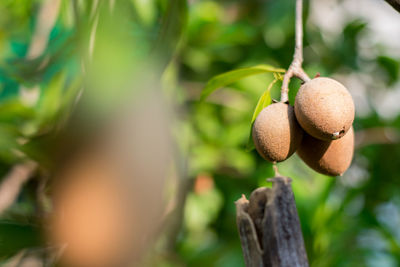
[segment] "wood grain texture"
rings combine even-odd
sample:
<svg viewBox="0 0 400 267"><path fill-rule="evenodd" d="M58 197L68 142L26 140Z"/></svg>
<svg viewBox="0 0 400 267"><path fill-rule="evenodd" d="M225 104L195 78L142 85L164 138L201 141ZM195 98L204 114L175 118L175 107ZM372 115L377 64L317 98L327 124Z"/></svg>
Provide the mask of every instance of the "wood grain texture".
<svg viewBox="0 0 400 267"><path fill-rule="evenodd" d="M304 267L309 266L306 253L296 206L292 189L291 188L291 179L286 177L277 177L268 180L273 183L273 188L257 188L251 195L248 201L244 196L236 202L237 212L237 223L246 265L247 267L260 266L283 267Z"/></svg>
<svg viewBox="0 0 400 267"><path fill-rule="evenodd" d="M255 227L253 222L247 211L248 209L249 201L243 196L236 202L237 220L237 225L240 237L243 254L246 266L259 267L264 266L262 257L263 253L262 249L260 248L260 244L257 235Z"/></svg>

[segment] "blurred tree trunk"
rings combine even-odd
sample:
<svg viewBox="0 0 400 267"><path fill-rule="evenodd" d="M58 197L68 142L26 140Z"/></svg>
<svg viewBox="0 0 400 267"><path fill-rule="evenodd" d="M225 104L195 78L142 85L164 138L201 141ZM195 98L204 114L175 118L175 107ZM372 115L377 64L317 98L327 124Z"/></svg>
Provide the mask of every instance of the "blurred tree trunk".
<svg viewBox="0 0 400 267"><path fill-rule="evenodd" d="M269 180L274 183L272 188L261 187L252 192L249 201L244 196L236 202L237 216L237 224L242 246L245 262L247 267L259 266L284 267L294 266L303 267L309 266L306 253L296 206L293 193L291 187L291 182L290 178L282 177L276 177Z"/></svg>
<svg viewBox="0 0 400 267"><path fill-rule="evenodd" d="M400 0L384 0L388 3L395 9L399 12L400 12Z"/></svg>

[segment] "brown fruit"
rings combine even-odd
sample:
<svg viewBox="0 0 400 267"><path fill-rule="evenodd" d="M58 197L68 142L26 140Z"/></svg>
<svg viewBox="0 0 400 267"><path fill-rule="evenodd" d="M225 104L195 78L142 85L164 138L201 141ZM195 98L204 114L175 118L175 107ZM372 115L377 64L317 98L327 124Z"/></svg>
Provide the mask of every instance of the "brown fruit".
<svg viewBox="0 0 400 267"><path fill-rule="evenodd" d="M294 153L301 142L303 131L296 120L293 107L287 104L281 103L275 103L268 106L261 111L254 122L252 135L255 146L259 154L265 159L274 162L284 161Z"/></svg>
<svg viewBox="0 0 400 267"><path fill-rule="evenodd" d="M350 94L342 84L330 78L319 77L307 82L301 86L297 94L294 107L296 117L300 125L307 133L316 138L323 140L333 140L341 138L350 128L354 120L355 110L353 100Z"/></svg>
<svg viewBox="0 0 400 267"><path fill-rule="evenodd" d="M337 140L325 141L314 138L305 133L301 144L297 151L297 153L308 166L320 173L332 176L342 175L347 170L351 163L353 157L354 145L354 132L352 126L349 131L341 138Z"/></svg>

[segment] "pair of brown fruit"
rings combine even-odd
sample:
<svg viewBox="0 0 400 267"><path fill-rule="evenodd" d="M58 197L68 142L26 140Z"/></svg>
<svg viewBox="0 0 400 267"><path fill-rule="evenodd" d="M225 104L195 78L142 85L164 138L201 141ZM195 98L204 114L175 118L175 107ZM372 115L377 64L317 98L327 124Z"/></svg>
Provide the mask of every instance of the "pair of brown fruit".
<svg viewBox="0 0 400 267"><path fill-rule="evenodd" d="M320 173L333 176L341 175L347 170L351 163L354 149L354 134L352 126L355 113L354 104L351 96L345 87L334 79L318 77L302 85L297 94L294 107L280 102L269 105L260 112L253 125L253 138L257 151L264 159L274 162L284 161L296 151L302 160L310 167Z"/></svg>

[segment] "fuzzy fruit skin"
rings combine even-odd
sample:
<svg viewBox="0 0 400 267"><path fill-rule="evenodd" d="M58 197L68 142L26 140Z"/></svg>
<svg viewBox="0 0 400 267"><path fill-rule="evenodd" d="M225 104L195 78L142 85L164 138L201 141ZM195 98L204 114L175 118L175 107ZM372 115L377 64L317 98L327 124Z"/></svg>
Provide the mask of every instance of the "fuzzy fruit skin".
<svg viewBox="0 0 400 267"><path fill-rule="evenodd" d="M347 133L341 138L337 140L323 141L315 138L305 133L301 144L297 151L297 153L304 162L311 168L320 173L332 176L342 175L349 167L353 158L354 146L354 132L352 126Z"/></svg>
<svg viewBox="0 0 400 267"><path fill-rule="evenodd" d="M355 109L352 97L345 87L340 83L332 79L323 77L318 77L302 85L297 94L294 105L296 118L301 126L307 133L316 138L323 140L334 140L343 137L350 128L353 122L355 114Z"/></svg>
<svg viewBox="0 0 400 267"><path fill-rule="evenodd" d="M253 125L252 137L257 151L264 159L273 162L277 162L284 161L294 153L300 144L303 136L303 131L295 118L293 106L283 103L275 103L268 106L261 111L257 117Z"/></svg>

